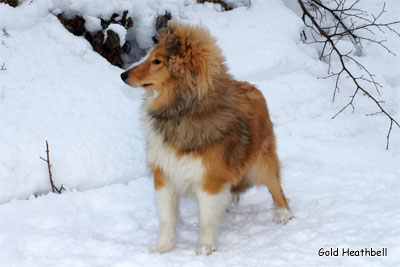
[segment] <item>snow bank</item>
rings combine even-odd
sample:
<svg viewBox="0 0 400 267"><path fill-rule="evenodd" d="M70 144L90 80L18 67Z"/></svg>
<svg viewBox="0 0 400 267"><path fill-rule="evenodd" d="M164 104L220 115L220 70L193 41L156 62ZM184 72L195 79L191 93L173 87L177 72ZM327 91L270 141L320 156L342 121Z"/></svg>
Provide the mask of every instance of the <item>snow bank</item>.
<svg viewBox="0 0 400 267"><path fill-rule="evenodd" d="M111 66L100 56L92 51L91 45L82 38L76 38L65 29L54 15L47 13L45 6L40 1L15 9L11 9L4 5L0 6L0 18L8 17L0 26L7 32L0 32L1 45L0 58L7 70L0 74L0 146L2 151L0 155L0 203L15 198L23 198L35 193L47 192L49 189L48 176L45 164L38 156L45 156L45 140L49 141L55 183L70 189L75 188L82 190L101 186L117 182L126 182L146 173L143 162L144 142L139 126L138 111L140 103L140 94L136 92L131 100L124 93L127 89L121 82L119 76L121 70ZM26 16L27 20L19 24L8 21L18 21L19 16Z"/></svg>

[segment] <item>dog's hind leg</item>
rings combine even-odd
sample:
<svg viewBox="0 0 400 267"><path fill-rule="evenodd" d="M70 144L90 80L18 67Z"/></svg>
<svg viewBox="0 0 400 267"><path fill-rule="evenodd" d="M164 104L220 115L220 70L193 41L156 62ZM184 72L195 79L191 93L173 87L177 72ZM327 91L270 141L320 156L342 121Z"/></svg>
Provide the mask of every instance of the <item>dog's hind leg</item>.
<svg viewBox="0 0 400 267"><path fill-rule="evenodd" d="M280 181L280 167L279 160L275 151L275 147L270 145L264 144L263 148L259 155L258 159L250 171L250 176L252 181L257 185L265 185L268 189L272 196L274 202L275 210L275 222L279 224L286 224L293 216L289 208L287 200L283 192Z"/></svg>

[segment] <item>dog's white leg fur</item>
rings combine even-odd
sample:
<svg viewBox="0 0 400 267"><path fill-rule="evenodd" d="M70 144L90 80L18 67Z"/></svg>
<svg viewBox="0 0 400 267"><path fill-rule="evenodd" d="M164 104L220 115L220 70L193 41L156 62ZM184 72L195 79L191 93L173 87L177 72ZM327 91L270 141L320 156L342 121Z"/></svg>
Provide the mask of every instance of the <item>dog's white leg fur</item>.
<svg viewBox="0 0 400 267"><path fill-rule="evenodd" d="M199 219L200 229L198 247L196 250L196 254L204 254L208 255L212 253L215 249L215 244L216 236L221 217L223 213L231 198L231 195L229 187L225 187L220 193L215 195L211 195L201 190L197 191L197 198L199 210Z"/></svg>
<svg viewBox="0 0 400 267"><path fill-rule="evenodd" d="M280 224L285 224L294 217L290 210L289 210L286 208L275 208L275 223Z"/></svg>
<svg viewBox="0 0 400 267"><path fill-rule="evenodd" d="M171 184L167 184L167 185L160 189L156 191L156 196L158 204L159 214L159 218L160 230L158 240L157 247L151 250L151 252L156 252L163 253L171 251L174 247L175 243L175 234L176 224L178 212L178 196L175 190Z"/></svg>

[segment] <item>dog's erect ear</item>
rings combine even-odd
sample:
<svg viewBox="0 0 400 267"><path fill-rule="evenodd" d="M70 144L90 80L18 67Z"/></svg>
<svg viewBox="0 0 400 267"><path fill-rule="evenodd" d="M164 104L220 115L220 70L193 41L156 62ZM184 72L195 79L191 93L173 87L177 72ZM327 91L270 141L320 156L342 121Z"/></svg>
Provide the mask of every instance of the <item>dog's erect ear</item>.
<svg viewBox="0 0 400 267"><path fill-rule="evenodd" d="M192 88L196 88L197 93L200 95L204 95L211 83L212 77L220 71L220 64L223 60L220 49L217 47L215 39L211 37L211 36L207 30L200 26L184 26L179 24L176 20L172 20L162 34L162 36L167 54L169 68L172 74L177 77L183 78Z"/></svg>
<svg viewBox="0 0 400 267"><path fill-rule="evenodd" d="M184 53L184 48L182 45L182 41L180 36L177 32L176 34L176 29L177 25L179 25L177 21L174 18L168 25L164 33L166 37L165 40L165 48L168 54L168 57L175 56L182 56Z"/></svg>
<svg viewBox="0 0 400 267"><path fill-rule="evenodd" d="M183 55L184 52L183 49L182 45L180 43L180 37L171 33L173 34L168 34L168 35L165 41L165 48L167 52L169 57L172 56L178 56Z"/></svg>

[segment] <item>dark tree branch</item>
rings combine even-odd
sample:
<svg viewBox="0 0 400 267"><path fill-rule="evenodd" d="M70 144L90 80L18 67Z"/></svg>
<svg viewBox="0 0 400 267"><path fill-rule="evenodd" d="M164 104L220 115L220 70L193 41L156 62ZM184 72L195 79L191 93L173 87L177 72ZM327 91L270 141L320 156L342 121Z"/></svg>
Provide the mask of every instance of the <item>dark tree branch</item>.
<svg viewBox="0 0 400 267"><path fill-rule="evenodd" d="M45 159L41 157L39 158L41 159L47 163L49 175L50 182L52 190L53 193L57 192L57 193L61 194L62 190L66 190L65 189L62 184L60 188L57 188L54 184L51 168L52 166L50 162L49 149L48 142L46 139L46 159Z"/></svg>
<svg viewBox="0 0 400 267"><path fill-rule="evenodd" d="M377 16L356 8L355 7L360 0L355 0L349 7L345 7L347 0L334 0L336 7L332 8L322 3L322 0L297 0L303 12L302 19L306 27L308 28L313 40L308 43L313 43L322 44L320 59L328 61L328 76L324 78L336 77L335 86L332 101L334 101L337 94L339 92L340 80L343 75L352 80L355 89L353 93L350 97L350 101L331 118L333 119L350 106L354 112L354 101L359 92L366 96L375 103L379 110L366 116L384 114L390 121L390 126L387 135L386 149L389 149L389 141L391 132L394 124L400 128L400 124L384 109L382 105L383 101L377 99L369 92L364 84L371 84L379 96L381 96L379 89L383 87L374 79L374 75L352 55L353 51L345 53L336 45L346 38L350 39L354 45L358 46L359 52L361 53L363 41L377 44L382 47L388 52L395 55L384 43L387 40L377 40L362 36L360 31L366 31L374 35L373 28L385 34L386 29L400 37L400 33L391 26L400 24L400 21L396 21L387 23L377 23L385 11L385 3ZM332 62L331 60L333 55L338 57L340 70L336 72L331 72ZM358 67L367 77L356 75L351 65ZM303 31L304 39L307 40L305 31ZM330 14L331 18L329 21L327 15Z"/></svg>
<svg viewBox="0 0 400 267"><path fill-rule="evenodd" d="M335 18L335 22L339 23L343 28L347 34L351 36L354 40L355 42L358 37L344 24L344 23L340 17L339 17L336 12L339 10L334 10L329 8L321 3L319 0L318 0L313 1L313 2L328 12ZM336 24L336 29L338 28Z"/></svg>

